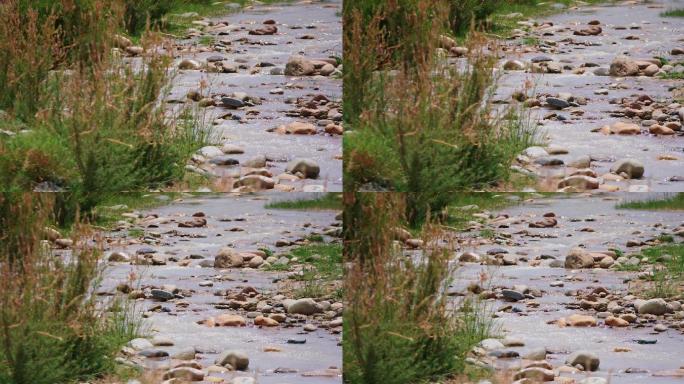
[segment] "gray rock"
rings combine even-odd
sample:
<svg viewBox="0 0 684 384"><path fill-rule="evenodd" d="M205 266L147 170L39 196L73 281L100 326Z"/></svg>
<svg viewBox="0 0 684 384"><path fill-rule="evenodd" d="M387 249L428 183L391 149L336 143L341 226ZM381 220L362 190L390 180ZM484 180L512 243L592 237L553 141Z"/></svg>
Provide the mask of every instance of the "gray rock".
<svg viewBox="0 0 684 384"><path fill-rule="evenodd" d="M157 349L147 349L139 352L138 351L138 355L143 356L149 358L154 358L165 357L169 356L168 352L163 350Z"/></svg>
<svg viewBox="0 0 684 384"><path fill-rule="evenodd" d="M643 314L662 315L668 312L667 304L665 300L661 298L656 298L645 301L641 300L635 302L635 306L639 314Z"/></svg>
<svg viewBox="0 0 684 384"><path fill-rule="evenodd" d="M598 356L590 351L581 350L573 353L566 359L566 364L573 366L579 365L582 366L585 371L596 371L600 365L600 361Z"/></svg>
<svg viewBox="0 0 684 384"><path fill-rule="evenodd" d="M525 149L524 154L529 157L533 159L536 158L545 157L549 155L547 151L543 148L538 146L532 146L534 147L529 147Z"/></svg>
<svg viewBox="0 0 684 384"><path fill-rule="evenodd" d="M568 162L568 166L581 169L585 168L589 168L591 164L591 159L589 156L585 155L584 156L580 156Z"/></svg>
<svg viewBox="0 0 684 384"><path fill-rule="evenodd" d="M569 102L560 98L552 97L547 97L546 100L547 104L557 109L562 109L566 108L570 106Z"/></svg>
<svg viewBox="0 0 684 384"><path fill-rule="evenodd" d="M182 360L191 360L195 359L196 355L196 349L193 347L188 347L177 351L172 357L175 359Z"/></svg>
<svg viewBox="0 0 684 384"><path fill-rule="evenodd" d="M245 106L245 104L242 100L235 98L227 97L223 97L222 100L223 105L230 108L240 108Z"/></svg>
<svg viewBox="0 0 684 384"><path fill-rule="evenodd" d="M525 359L538 361L547 359L546 358L546 354L547 354L546 348L542 347L541 348L537 348L530 351L526 354L524 356Z"/></svg>
<svg viewBox="0 0 684 384"><path fill-rule="evenodd" d="M244 162L243 164L245 167L256 168L262 168L266 166L266 162L267 160L265 155L257 155L253 157Z"/></svg>
<svg viewBox="0 0 684 384"><path fill-rule="evenodd" d="M563 160L558 158L546 157L541 157L534 160L534 163L539 165L542 166L559 166L564 164Z"/></svg>
<svg viewBox="0 0 684 384"><path fill-rule="evenodd" d="M224 152L219 148L215 146L206 146L197 151L199 152L198 153L208 159L224 155Z"/></svg>
<svg viewBox="0 0 684 384"><path fill-rule="evenodd" d="M638 179L642 177L645 171L644 164L637 160L636 159L626 158L617 161L610 169L611 173L620 174L624 173L631 179Z"/></svg>
<svg viewBox="0 0 684 384"><path fill-rule="evenodd" d="M243 257L238 252L233 249L228 247L223 247L218 253L214 260L214 268L234 268L243 266L244 261Z"/></svg>
<svg viewBox="0 0 684 384"><path fill-rule="evenodd" d="M235 369L243 371L247 369L249 365L249 360L248 356L244 353L239 351L233 350L228 350L220 354L215 361L215 364L222 366L229 365Z"/></svg>
<svg viewBox="0 0 684 384"><path fill-rule="evenodd" d="M313 299L309 298L302 298L288 303L286 307L287 313L294 314L312 315L321 311L317 304Z"/></svg>
<svg viewBox="0 0 684 384"><path fill-rule="evenodd" d="M230 166L239 164L239 162L237 159L227 156L218 156L211 159L210 159L209 163L221 166Z"/></svg>
<svg viewBox="0 0 684 384"><path fill-rule="evenodd" d="M499 340L490 338L489 339L485 339L481 341L479 345L484 349L488 351L490 351L502 349L505 347Z"/></svg>
<svg viewBox="0 0 684 384"><path fill-rule="evenodd" d="M601 67L594 70L594 75L599 76L610 76L610 69Z"/></svg>
<svg viewBox="0 0 684 384"><path fill-rule="evenodd" d="M288 163L286 170L291 173L295 173L300 172L307 178L313 179L317 178L320 172L320 167L314 160L306 158L296 158Z"/></svg>
<svg viewBox="0 0 684 384"><path fill-rule="evenodd" d="M148 339L142 338L137 338L130 341L129 340L128 346L138 351L147 349L151 349L153 348L153 344Z"/></svg>
<svg viewBox="0 0 684 384"><path fill-rule="evenodd" d="M173 293L171 292L160 289L152 289L151 292L152 297L157 300L164 301L170 300L174 298L175 297Z"/></svg>
<svg viewBox="0 0 684 384"><path fill-rule="evenodd" d="M509 289L505 289L503 290L502 291L502 295L506 300L511 301L517 301L522 300L526 297L522 293L514 290Z"/></svg>

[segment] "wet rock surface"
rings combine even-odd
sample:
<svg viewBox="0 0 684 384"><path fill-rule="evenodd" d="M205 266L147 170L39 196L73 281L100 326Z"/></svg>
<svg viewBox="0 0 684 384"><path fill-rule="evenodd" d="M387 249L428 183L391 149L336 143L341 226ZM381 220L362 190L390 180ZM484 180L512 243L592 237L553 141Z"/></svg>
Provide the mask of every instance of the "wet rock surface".
<svg viewBox="0 0 684 384"><path fill-rule="evenodd" d="M270 193L256 195L213 195L185 196L163 207L148 211L127 213L128 220L117 223L117 229L106 235L105 261L107 267L99 294L103 296L124 295L136 300L136 306L142 310L147 337L133 340L122 350L121 363L159 372L162 378L190 381L241 383L255 382L264 383L341 383L342 350L341 341L343 306L338 297L327 296L299 297L300 284L293 279L306 267L295 258L285 256L290 250L309 243L308 236L320 236L326 242L339 242L341 223L335 211L297 211L263 208L268 201L306 196L300 193L286 194ZM194 218L202 218L205 224L201 227L180 225ZM268 267L279 263L287 265L274 271Z"/></svg>
<svg viewBox="0 0 684 384"><path fill-rule="evenodd" d="M677 6L677 1L623 1L605 5L581 5L541 20L521 21L513 39L505 43L505 51L500 64L503 74L498 96L504 102L522 101L532 109L532 116L538 120L543 147L552 146L565 148L565 152L550 157L523 153L514 168L535 176L540 184L552 189L567 191L597 190L642 192L649 191L682 191L684 137L682 103L684 80L664 78L684 71L684 63L679 55L682 42L683 18L662 18L659 13ZM641 169L636 175L623 172L615 165L626 160L637 162ZM530 88L522 90L520 84L529 84ZM574 162L584 156L590 161Z"/></svg>
<svg viewBox="0 0 684 384"><path fill-rule="evenodd" d="M278 191L342 191L342 156L341 139L343 132L341 105L342 88L340 63L342 31L339 0L291 4L258 5L227 16L198 20L185 38L177 41L178 56L175 64L178 72L168 99L171 103L190 104L199 108L204 120L212 129L212 145L199 151L186 166L187 171L209 176L224 191L274 189ZM318 172L296 172L288 169L288 163L296 159L307 159L307 169L319 168ZM254 158L264 159L255 163Z"/></svg>

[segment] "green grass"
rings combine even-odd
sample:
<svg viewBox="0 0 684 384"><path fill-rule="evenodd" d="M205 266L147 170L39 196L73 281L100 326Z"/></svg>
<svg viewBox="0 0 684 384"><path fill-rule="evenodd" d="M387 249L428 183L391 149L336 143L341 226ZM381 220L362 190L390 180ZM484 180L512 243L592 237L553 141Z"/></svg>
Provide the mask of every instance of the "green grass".
<svg viewBox="0 0 684 384"><path fill-rule="evenodd" d="M299 247L292 249L289 253L291 257L297 257L300 263L308 264L312 269L306 273L304 279L308 280L315 279L319 279L328 281L342 279L342 248L341 244L335 243L329 243L321 244L317 243Z"/></svg>
<svg viewBox="0 0 684 384"><path fill-rule="evenodd" d="M144 236L145 231L139 228L133 228L128 230L128 236L134 238L138 238Z"/></svg>
<svg viewBox="0 0 684 384"><path fill-rule="evenodd" d="M299 284L294 293L295 297L299 298L310 297L321 297L330 295L338 299L341 299L341 291L338 286L343 276L342 261L342 248L341 244L335 243L330 243L324 244L317 243L299 247L290 251L290 257L296 257L299 263L305 264L302 275L297 276Z"/></svg>
<svg viewBox="0 0 684 384"><path fill-rule="evenodd" d="M539 45L540 41L540 39L536 37L524 37L522 41L523 45L532 46L534 46Z"/></svg>
<svg viewBox="0 0 684 384"><path fill-rule="evenodd" d="M210 46L208 45L213 45L215 41L215 38L212 36L201 36L198 41L200 45L205 45Z"/></svg>
<svg viewBox="0 0 684 384"><path fill-rule="evenodd" d="M640 200L617 203L616 209L628 209L651 210L684 210L684 193L677 193L677 194L663 198L654 198L646 200Z"/></svg>
<svg viewBox="0 0 684 384"><path fill-rule="evenodd" d="M684 279L684 244L666 244L648 248L642 250L641 253L648 258L649 262L654 263L654 267L651 278L653 285L647 292L647 296L652 297L665 297L682 296L684 293L683 287Z"/></svg>
<svg viewBox="0 0 684 384"><path fill-rule="evenodd" d="M641 270L641 265L640 265L619 264L614 268L618 271L625 272L637 272Z"/></svg>
<svg viewBox="0 0 684 384"><path fill-rule="evenodd" d="M661 17L684 17L684 8L678 8L676 9L672 9L665 11L660 14Z"/></svg>
<svg viewBox="0 0 684 384"><path fill-rule="evenodd" d="M343 210L342 197L341 193L325 193L323 194L315 194L318 196L310 199L308 198L303 198L291 200L276 201L272 201L266 204L264 208L273 209L306 210Z"/></svg>
<svg viewBox="0 0 684 384"><path fill-rule="evenodd" d="M659 76L660 78L664 79L675 80L684 79L684 72L668 72L670 73L665 73Z"/></svg>

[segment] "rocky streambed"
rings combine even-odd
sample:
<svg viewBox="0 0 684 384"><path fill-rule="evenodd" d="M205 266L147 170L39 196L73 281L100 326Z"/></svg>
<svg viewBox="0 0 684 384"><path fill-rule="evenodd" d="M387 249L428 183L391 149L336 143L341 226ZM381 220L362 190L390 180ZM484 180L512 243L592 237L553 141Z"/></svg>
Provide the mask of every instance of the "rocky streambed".
<svg viewBox="0 0 684 384"><path fill-rule="evenodd" d="M684 340L684 315L680 285L678 297L654 297L641 277L648 275L650 266L640 253L641 249L660 244L665 235L680 243L684 234L684 224L681 213L615 209L616 203L635 198L632 194L603 194L593 196L565 195L531 198L503 211L477 214L483 221L473 222L468 230L455 234L460 248L453 261L459 265L451 293L455 298L475 293L484 298L501 338L485 340L471 352L470 363L500 371L524 384L525 379L563 383L680 383L684 377L684 361L681 353ZM624 272L626 264L642 272Z"/></svg>
<svg viewBox="0 0 684 384"><path fill-rule="evenodd" d="M342 85L341 79L342 25L340 16L341 0L256 5L225 16L196 20L184 39L176 41L177 56L175 64L178 72L166 101L199 108L204 123L211 127L213 145L207 146L198 151L185 168L189 171L211 177L218 189L231 191L269 189L307 192L342 191L342 159L341 136L343 132L341 107Z"/></svg>
<svg viewBox="0 0 684 384"><path fill-rule="evenodd" d="M282 194L252 195L223 194L191 196L178 199L163 207L146 211L127 212L112 232L104 234L106 266L99 294L104 298L123 295L133 299L137 310L142 313L145 337L133 340L121 351L118 361L157 376L158 382L173 383L183 380L233 384L294 382L303 383L341 383L341 338L343 303L327 289L314 296L302 297L302 282L295 280L307 268L302 261L291 255L293 249L311 244L313 236L318 244L340 242L341 229L340 219L334 211L300 211L263 208L267 202L285 198ZM319 284L336 287L338 281L326 281ZM288 199L307 196L296 194L287 194Z"/></svg>
<svg viewBox="0 0 684 384"><path fill-rule="evenodd" d="M501 79L497 97L504 102L516 100L531 108L533 120L538 120L541 146L526 149L517 159L514 169L537 179L544 189L572 191L583 190L628 191L678 191L682 189L684 156L684 107L682 103L684 82L684 18L662 17L661 12L681 6L681 1L660 1L627 1L611 2L604 5L584 5L570 9L558 3L560 11L555 15L537 20L521 20L519 15L513 14L507 16L519 22L511 40L503 42L504 57L500 63Z"/></svg>

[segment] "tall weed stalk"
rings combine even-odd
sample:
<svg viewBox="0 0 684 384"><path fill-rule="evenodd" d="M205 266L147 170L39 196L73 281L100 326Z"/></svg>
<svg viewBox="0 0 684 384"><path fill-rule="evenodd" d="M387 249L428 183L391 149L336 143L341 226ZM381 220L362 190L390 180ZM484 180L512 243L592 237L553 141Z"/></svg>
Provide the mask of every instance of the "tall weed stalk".
<svg viewBox="0 0 684 384"><path fill-rule="evenodd" d="M397 229L404 223L403 207L406 203L404 193L346 194L348 207L345 213L345 259L347 263L345 285L348 307L345 313L344 378L345 383L375 383L406 384L435 379L464 371L465 357L470 348L488 335L491 326L476 302L469 299L458 303L450 301L446 293L454 272L449 262L450 251L441 247L433 247L442 239L440 230L427 224L423 229L423 239L427 247L409 257L394 243Z"/></svg>
<svg viewBox="0 0 684 384"><path fill-rule="evenodd" d="M11 384L51 384L93 379L114 369L114 356L122 345L137 333L138 324L128 311L112 315L104 310L108 307L97 304L94 294L101 271L98 262L100 252L95 238L82 227L77 226L72 237L74 245L70 252L56 255L45 238L46 227L51 221L53 197L47 194L25 194L3 193L0 197L0 382Z"/></svg>

